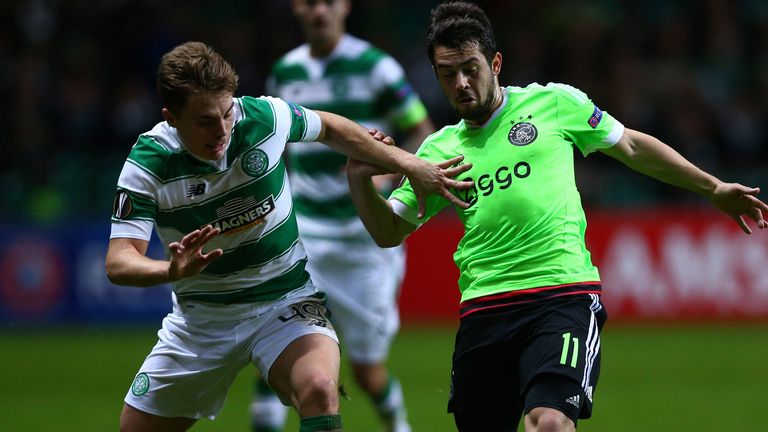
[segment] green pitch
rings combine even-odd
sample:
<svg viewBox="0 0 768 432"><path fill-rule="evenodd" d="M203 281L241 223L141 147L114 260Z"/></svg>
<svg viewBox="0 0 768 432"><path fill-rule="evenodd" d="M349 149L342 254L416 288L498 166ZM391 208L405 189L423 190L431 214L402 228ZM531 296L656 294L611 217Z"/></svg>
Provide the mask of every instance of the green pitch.
<svg viewBox="0 0 768 432"><path fill-rule="evenodd" d="M759 430L765 419L765 390L768 386L768 325L684 326L634 328L613 326L609 323L603 337L603 368L596 396L595 418L580 423L579 431L712 431ZM0 429L13 432L46 430L87 432L116 430L123 397L137 368L155 341L155 330L151 328L110 329L22 330L5 327L0 333ZM402 379L414 432L443 432L455 430L450 416L445 412L454 328L450 327L406 327L397 338L391 360L392 368ZM224 409L216 421L201 420L192 431L248 431L247 410L254 371L249 369L239 375ZM341 404L346 431L377 431L374 415L360 391L353 384L346 369L341 377L350 397ZM296 417L291 415L288 431L298 430Z"/></svg>

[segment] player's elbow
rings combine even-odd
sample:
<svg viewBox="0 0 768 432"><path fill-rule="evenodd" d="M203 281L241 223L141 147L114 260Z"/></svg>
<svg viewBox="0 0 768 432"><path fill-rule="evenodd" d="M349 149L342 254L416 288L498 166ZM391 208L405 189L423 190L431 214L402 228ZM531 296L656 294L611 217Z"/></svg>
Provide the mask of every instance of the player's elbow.
<svg viewBox="0 0 768 432"><path fill-rule="evenodd" d="M369 232L374 241L379 247L384 248L391 248L399 246L403 243L408 234L409 233L401 233L395 230L387 232L373 230Z"/></svg>
<svg viewBox="0 0 768 432"><path fill-rule="evenodd" d="M123 273L113 260L107 259L105 265L106 275L110 282L116 285L125 285Z"/></svg>
<svg viewBox="0 0 768 432"><path fill-rule="evenodd" d="M382 248L391 248L399 246L403 242L397 239L388 237L374 236L374 240L377 245Z"/></svg>

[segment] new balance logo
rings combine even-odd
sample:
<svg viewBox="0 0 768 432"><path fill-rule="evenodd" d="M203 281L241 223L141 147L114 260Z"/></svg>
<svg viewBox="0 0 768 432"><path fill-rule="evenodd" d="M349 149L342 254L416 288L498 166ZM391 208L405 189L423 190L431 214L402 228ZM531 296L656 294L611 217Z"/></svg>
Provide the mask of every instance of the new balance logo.
<svg viewBox="0 0 768 432"><path fill-rule="evenodd" d="M199 184L194 184L189 186L186 196L190 198L194 196L198 196L204 194L206 191L206 185L205 183L201 183Z"/></svg>
<svg viewBox="0 0 768 432"><path fill-rule="evenodd" d="M566 400L566 402L573 405L578 408L580 405L580 396L578 395L573 395L575 396L568 397Z"/></svg>

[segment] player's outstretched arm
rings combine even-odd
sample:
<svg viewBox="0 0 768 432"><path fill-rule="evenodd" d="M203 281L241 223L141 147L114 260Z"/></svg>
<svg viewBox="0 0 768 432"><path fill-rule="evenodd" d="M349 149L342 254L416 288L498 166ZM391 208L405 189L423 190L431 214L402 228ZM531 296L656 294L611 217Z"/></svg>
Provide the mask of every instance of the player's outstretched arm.
<svg viewBox="0 0 768 432"><path fill-rule="evenodd" d="M744 215L753 220L760 229L768 228L768 223L764 220L762 211L768 212L768 206L758 198L759 188L748 187L735 183L726 183L698 168L673 149L654 137L631 129L626 129L621 139L613 146L600 151L619 160L630 168L666 183L687 189L706 197L720 210L734 219L745 233L751 234L751 230L744 219Z"/></svg>
<svg viewBox="0 0 768 432"><path fill-rule="evenodd" d="M472 187L472 182L454 180L451 176L451 169L427 162L402 149L378 141L368 133L366 129L350 120L338 115L321 111L316 111L321 118L323 126L318 140L332 147L338 151L356 160L380 166L389 172L402 173L408 177L412 185L419 204L419 217L423 216L426 196L430 194L436 194L463 208L468 208L469 204L461 200L449 191L453 189L463 190ZM458 163L462 156L452 159L453 163Z"/></svg>
<svg viewBox="0 0 768 432"><path fill-rule="evenodd" d="M394 213L389 201L383 198L377 191L372 178L378 175L387 174L388 171L380 167L350 158L347 164L347 175L350 188L350 195L364 225L376 243L381 247L393 247L401 244L409 234L415 230L416 226L406 221Z"/></svg>
<svg viewBox="0 0 768 432"><path fill-rule="evenodd" d="M213 261L223 255L223 250L217 249L204 253L202 249L205 244L219 233L219 229L209 225L186 235L178 242L174 242L169 245L170 261L152 259L146 256L148 242L144 240L125 238L114 238L110 240L106 257L106 270L108 278L115 284L145 287L171 282L200 273L203 269Z"/></svg>

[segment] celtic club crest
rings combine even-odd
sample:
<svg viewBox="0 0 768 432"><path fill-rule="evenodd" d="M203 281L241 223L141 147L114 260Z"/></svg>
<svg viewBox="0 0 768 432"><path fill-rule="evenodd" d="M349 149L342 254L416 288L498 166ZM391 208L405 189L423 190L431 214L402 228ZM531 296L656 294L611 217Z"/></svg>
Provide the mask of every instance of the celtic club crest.
<svg viewBox="0 0 768 432"><path fill-rule="evenodd" d="M131 387L132 393L136 396L141 396L147 393L149 389L150 385L150 381L148 375L142 372L137 375Z"/></svg>
<svg viewBox="0 0 768 432"><path fill-rule="evenodd" d="M245 154L242 160L242 168L244 172L253 177L257 177L263 175L266 171L269 165L269 161L265 152L259 149L253 149Z"/></svg>

